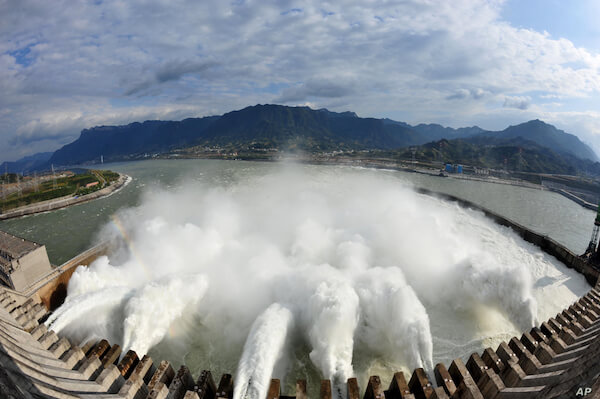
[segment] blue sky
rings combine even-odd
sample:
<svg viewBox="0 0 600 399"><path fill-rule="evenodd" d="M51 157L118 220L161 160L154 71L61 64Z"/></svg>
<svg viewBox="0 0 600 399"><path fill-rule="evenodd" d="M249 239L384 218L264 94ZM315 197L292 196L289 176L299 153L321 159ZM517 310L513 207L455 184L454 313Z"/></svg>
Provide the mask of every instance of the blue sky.
<svg viewBox="0 0 600 399"><path fill-rule="evenodd" d="M172 119L219 114L259 103L275 103L354 111L361 117L387 117L411 123L438 123L454 127L477 125L494 130L538 118L576 135L600 154L600 9L598 0L443 0L365 1L355 0L323 1L263 0L148 1L5 0L0 7L0 161L13 160L35 152L54 150L78 137L80 130L97 125L122 124L150 119Z"/></svg>
<svg viewBox="0 0 600 399"><path fill-rule="evenodd" d="M545 31L555 38L565 38L571 41L578 47L583 47L596 53L600 51L600 2L596 0L573 0L569 1L561 0L509 0L504 5L500 16L516 27L531 29L541 32Z"/></svg>

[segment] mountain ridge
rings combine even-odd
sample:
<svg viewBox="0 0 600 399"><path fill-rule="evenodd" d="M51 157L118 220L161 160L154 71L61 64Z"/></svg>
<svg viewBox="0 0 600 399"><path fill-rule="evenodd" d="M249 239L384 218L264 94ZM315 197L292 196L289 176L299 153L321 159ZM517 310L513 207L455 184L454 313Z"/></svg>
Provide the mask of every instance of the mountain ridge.
<svg viewBox="0 0 600 399"><path fill-rule="evenodd" d="M25 171L35 170L38 166L44 165L50 159L54 152L40 152L19 159L15 161L7 161L0 164L0 173L21 173Z"/></svg>
<svg viewBox="0 0 600 399"><path fill-rule="evenodd" d="M391 150L422 145L444 139L470 139L479 140L480 144L514 139L519 137L550 149L561 156L573 156L579 159L599 160L594 151L576 137L538 119L508 127L501 131L489 131L476 126L455 129L437 124L422 124L414 125L389 119L363 118L351 111L336 112L325 109L312 109L306 106L292 107L273 104L258 104L216 116L170 121L152 120L117 126L99 126L83 129L77 139L55 151L46 163L47 168L50 164L65 166L97 161L102 157L107 161L125 159L139 154L168 152L178 148L219 146L234 148L246 148L250 146L318 152L337 150Z"/></svg>
<svg viewBox="0 0 600 399"><path fill-rule="evenodd" d="M506 138L522 137L535 142L551 149L559 153L568 153L582 159L589 159L593 161L598 161L598 157L592 149L580 140L577 136L565 132L557 128L538 119L534 119L518 125L510 126L499 132L484 133L484 135L489 136L496 134Z"/></svg>

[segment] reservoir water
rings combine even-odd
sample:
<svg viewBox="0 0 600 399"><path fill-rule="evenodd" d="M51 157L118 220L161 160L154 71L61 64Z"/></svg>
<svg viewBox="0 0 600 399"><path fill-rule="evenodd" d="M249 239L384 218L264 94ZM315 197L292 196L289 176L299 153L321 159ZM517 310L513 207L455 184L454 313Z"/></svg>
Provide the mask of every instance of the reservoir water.
<svg viewBox="0 0 600 399"><path fill-rule="evenodd" d="M579 254L586 248L595 214L550 191L400 172L346 167L203 160L156 160L103 166L130 175L134 181L110 197L60 210L0 223L0 229L45 244L52 262L57 265L104 239L111 239L122 244L118 252L74 273L66 304L49 319L50 326L77 341L98 337L172 363L188 365L196 377L203 368L236 375L236 396L259 396L271 375L283 378L289 391L297 378L308 378L310 388L323 376L339 382L355 374L363 386L368 375L379 374L386 382L393 371L432 366L492 346L557 313L589 289L583 278L481 214L411 190L415 186L452 194L471 201L557 240Z"/></svg>

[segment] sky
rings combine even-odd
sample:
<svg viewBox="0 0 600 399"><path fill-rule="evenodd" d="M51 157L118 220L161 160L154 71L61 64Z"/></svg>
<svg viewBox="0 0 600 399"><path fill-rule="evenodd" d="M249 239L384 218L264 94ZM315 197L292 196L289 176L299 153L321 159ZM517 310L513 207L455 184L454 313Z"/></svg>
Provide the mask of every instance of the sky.
<svg viewBox="0 0 600 399"><path fill-rule="evenodd" d="M257 104L305 105L337 111L353 111L362 117L387 117L413 124L436 123L451 127L478 126L493 131L538 118L576 135L600 154L600 23L600 0L340 0L336 1L250 0L157 1L137 0L37 0L0 0L0 161L13 160L38 152L55 150L77 138L82 129L100 125L116 125L151 119L175 120L219 114Z"/></svg>

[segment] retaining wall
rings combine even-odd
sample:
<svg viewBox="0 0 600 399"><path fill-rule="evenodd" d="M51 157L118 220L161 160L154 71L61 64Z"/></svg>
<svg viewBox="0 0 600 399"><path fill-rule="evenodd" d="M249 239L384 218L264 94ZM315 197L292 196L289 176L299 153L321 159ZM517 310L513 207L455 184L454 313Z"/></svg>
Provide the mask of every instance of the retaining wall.
<svg viewBox="0 0 600 399"><path fill-rule="evenodd" d="M510 228L525 240L539 247L545 252L557 258L560 262L584 275L589 284L594 286L600 276L600 271L582 258L571 251L561 244L549 237L535 232L513 221L472 202L447 194L432 191L427 189L419 188L417 191L424 194L436 196L451 201L459 203L462 206L482 211L485 215L499 224Z"/></svg>

